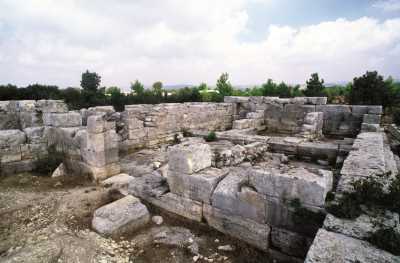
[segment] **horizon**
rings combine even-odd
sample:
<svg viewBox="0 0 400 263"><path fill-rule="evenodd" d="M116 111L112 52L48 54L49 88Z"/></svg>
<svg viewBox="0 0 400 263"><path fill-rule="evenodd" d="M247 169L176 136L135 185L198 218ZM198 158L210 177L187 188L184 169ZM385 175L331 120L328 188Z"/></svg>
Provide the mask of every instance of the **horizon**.
<svg viewBox="0 0 400 263"><path fill-rule="evenodd" d="M0 13L0 84L13 84L20 87L35 83L58 86L62 88L79 86L81 73L85 71L97 72L102 78L102 86L117 86L124 90L136 79L148 86L157 81L163 82L165 86L194 85L204 82L213 87L222 72L228 72L233 86L250 86L259 85L270 78L277 82L304 84L315 71L328 83L349 83L355 77L363 75L367 71L377 71L386 78L390 76L397 80L400 76L400 0L335 1L331 0L317 3L307 0L293 2L272 0L194 1L155 1L157 3L116 1L111 4L106 1L76 1L0 0Z"/></svg>

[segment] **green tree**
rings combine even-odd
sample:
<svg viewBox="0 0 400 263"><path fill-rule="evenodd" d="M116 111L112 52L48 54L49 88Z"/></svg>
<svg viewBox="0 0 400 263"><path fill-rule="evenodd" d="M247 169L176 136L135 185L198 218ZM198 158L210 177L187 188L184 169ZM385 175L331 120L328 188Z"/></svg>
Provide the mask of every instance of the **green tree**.
<svg viewBox="0 0 400 263"><path fill-rule="evenodd" d="M142 84L137 80L136 79L134 83L131 83L131 88L130 86L132 93L133 91L136 95L140 96L142 95L144 91L144 87L143 84Z"/></svg>
<svg viewBox="0 0 400 263"><path fill-rule="evenodd" d="M320 81L318 74L319 73L313 73L312 75L311 73L311 78L306 82L307 86L304 92L305 95L309 97L315 97L324 96L324 81L322 78Z"/></svg>
<svg viewBox="0 0 400 263"><path fill-rule="evenodd" d="M81 87L85 90L87 91L96 92L99 86L100 86L101 78L98 74L94 72L90 72L87 70L86 72L82 73L81 83Z"/></svg>
<svg viewBox="0 0 400 263"><path fill-rule="evenodd" d="M385 107L389 104L390 100L389 96L390 94L389 85L385 82L383 76L379 75L377 71L367 71L363 76L354 78L352 88L349 95L351 104L372 105L381 105Z"/></svg>
<svg viewBox="0 0 400 263"><path fill-rule="evenodd" d="M156 82L152 85L154 95L158 96L156 97L161 97L163 92L163 86L162 82L158 81Z"/></svg>
<svg viewBox="0 0 400 263"><path fill-rule="evenodd" d="M232 95L233 91L233 88L230 82L229 81L229 77L228 73L223 73L217 81L216 88L221 96L223 97Z"/></svg>
<svg viewBox="0 0 400 263"><path fill-rule="evenodd" d="M110 104L113 106L116 111L120 111L119 112L124 110L124 95L118 87L110 87L106 89L105 93L109 98Z"/></svg>

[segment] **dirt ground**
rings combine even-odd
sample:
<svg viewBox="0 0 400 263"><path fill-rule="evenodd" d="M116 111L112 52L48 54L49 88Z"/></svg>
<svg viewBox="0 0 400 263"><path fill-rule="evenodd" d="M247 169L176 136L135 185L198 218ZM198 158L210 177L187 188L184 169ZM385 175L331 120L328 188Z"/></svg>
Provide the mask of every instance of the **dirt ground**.
<svg viewBox="0 0 400 263"><path fill-rule="evenodd" d="M133 233L113 239L102 237L91 230L90 225L93 213L95 209L112 201L114 197L104 189L94 185L90 182L79 178L49 178L26 173L5 177L0 177L0 262L126 262L150 263L197 262L219 262L244 263L269 262L267 255L236 240L222 234L205 226L183 220L173 215L167 214L149 207L151 215L162 215L164 219L162 226L156 226L153 222L146 228L137 233ZM198 244L199 255L194 254L184 246L154 242L151 236L162 231L170 234L171 229L188 229L193 237L193 242ZM234 251L220 251L217 246L230 245Z"/></svg>

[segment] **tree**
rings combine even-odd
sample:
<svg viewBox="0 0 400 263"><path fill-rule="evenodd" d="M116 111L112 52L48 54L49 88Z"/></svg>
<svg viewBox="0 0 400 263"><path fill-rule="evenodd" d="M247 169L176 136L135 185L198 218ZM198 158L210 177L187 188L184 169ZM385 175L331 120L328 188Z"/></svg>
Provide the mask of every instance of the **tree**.
<svg viewBox="0 0 400 263"><path fill-rule="evenodd" d="M389 88L388 83L385 82L382 76L377 73L377 71L367 71L363 76L354 78L352 88L349 95L351 104L374 105L378 105L387 106L389 101Z"/></svg>
<svg viewBox="0 0 400 263"><path fill-rule="evenodd" d="M139 96L143 94L144 90L144 88L143 84L142 84L137 80L136 79L134 83L131 83L131 88L132 92L133 92L137 95Z"/></svg>
<svg viewBox="0 0 400 263"><path fill-rule="evenodd" d="M311 73L311 78L306 82L307 86L304 92L305 95L309 97L315 97L324 96L324 81L322 78L320 81L318 74L319 73L313 73L312 75Z"/></svg>
<svg viewBox="0 0 400 263"><path fill-rule="evenodd" d="M109 87L108 89L107 87L105 94L109 97L110 103L114 108L115 110L120 112L124 110L124 95L118 87Z"/></svg>
<svg viewBox="0 0 400 263"><path fill-rule="evenodd" d="M232 95L233 91L233 88L230 82L229 81L229 77L228 73L223 73L217 81L216 88L221 96L223 97Z"/></svg>
<svg viewBox="0 0 400 263"><path fill-rule="evenodd" d="M161 97L163 92L163 86L162 82L158 81L156 82L152 85L152 86L154 94L158 97Z"/></svg>
<svg viewBox="0 0 400 263"><path fill-rule="evenodd" d="M81 87L85 90L87 91L96 92L99 86L100 86L101 78L98 74L94 72L90 72L87 70L86 72L82 73L81 83Z"/></svg>

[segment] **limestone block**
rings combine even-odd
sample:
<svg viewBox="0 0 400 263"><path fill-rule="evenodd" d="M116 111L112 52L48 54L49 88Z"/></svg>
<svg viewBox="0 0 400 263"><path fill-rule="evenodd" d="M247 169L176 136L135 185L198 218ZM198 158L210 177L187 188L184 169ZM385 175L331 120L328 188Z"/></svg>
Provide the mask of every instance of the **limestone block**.
<svg viewBox="0 0 400 263"><path fill-rule="evenodd" d="M203 209L204 217L209 225L214 228L221 232L229 235L239 239L252 245L264 251L268 251L269 243L270 228L268 225L255 222L249 219L243 218L238 216L234 216L219 209L206 204L204 204Z"/></svg>
<svg viewBox="0 0 400 263"><path fill-rule="evenodd" d="M128 189L128 193L146 200L153 197L157 198L169 191L169 189L165 178L157 173L148 173L138 177L131 177L129 184Z"/></svg>
<svg viewBox="0 0 400 263"><path fill-rule="evenodd" d="M269 149L273 152L282 153L292 155L296 155L297 153L297 146L299 142L295 141L289 141L284 139L286 138L278 137L272 137L268 142Z"/></svg>
<svg viewBox="0 0 400 263"><path fill-rule="evenodd" d="M210 199L213 192L218 183L223 179L228 172L228 170L219 169L215 168L207 168L199 172L189 175L171 171L168 174L168 184L170 188L171 192L194 200L199 201L206 203L210 203Z"/></svg>
<svg viewBox="0 0 400 263"><path fill-rule="evenodd" d="M13 146L15 147L6 148L2 149L0 155L0 163L2 164L12 162L21 161L22 159L21 150L21 146Z"/></svg>
<svg viewBox="0 0 400 263"><path fill-rule="evenodd" d="M120 167L119 163L110 163L112 164L108 164L105 166L100 167L90 166L88 167L90 174L92 177L94 181L100 181L112 176L120 173Z"/></svg>
<svg viewBox="0 0 400 263"><path fill-rule="evenodd" d="M146 207L140 201L140 200L132 196L128 195L128 196L100 208L95 211L94 216L92 222L92 226L94 230L101 234L106 235L115 235L135 231L143 227L148 223L150 219L150 215Z"/></svg>
<svg viewBox="0 0 400 263"><path fill-rule="evenodd" d="M203 215L203 210L202 203L197 201L182 197L178 195L171 193L167 193L157 198L155 197L149 197L145 199L154 205L167 211L181 216L194 221L201 222Z"/></svg>
<svg viewBox="0 0 400 263"><path fill-rule="evenodd" d="M146 139L147 133L145 128L141 128L137 129L132 129L128 130L128 139L133 140L137 139L142 140Z"/></svg>
<svg viewBox="0 0 400 263"><path fill-rule="evenodd" d="M42 112L47 113L64 113L68 112L68 109L66 104L61 100L38 100L36 103L37 106Z"/></svg>
<svg viewBox="0 0 400 263"><path fill-rule="evenodd" d="M373 114L364 114L363 117L363 123L374 124L380 124L381 120L381 115Z"/></svg>
<svg viewBox="0 0 400 263"><path fill-rule="evenodd" d="M117 175L116 175L109 178L101 182L101 186L102 184L104 187L118 190L119 192L125 195L129 194L128 193L128 188L130 183L133 182L134 178L131 176L127 174L122 173Z"/></svg>
<svg viewBox="0 0 400 263"><path fill-rule="evenodd" d="M27 137L27 142L30 143L36 143L43 142L47 139L45 138L44 137L44 127L30 127L23 129L23 130Z"/></svg>
<svg viewBox="0 0 400 263"><path fill-rule="evenodd" d="M312 245L309 250L304 263L330 262L334 263L351 262L367 263L372 262L399 262L400 258L393 255L385 251L377 249L367 242L356 239L339 234L320 229L317 234Z"/></svg>
<svg viewBox="0 0 400 263"><path fill-rule="evenodd" d="M249 179L250 185L254 186L259 193L285 200L292 200L298 198L302 204L312 206L322 207L324 206L326 194L332 189L333 176L330 171L315 173L309 171L303 168L294 168L284 172L273 168L268 170L262 169L253 169L249 170Z"/></svg>
<svg viewBox="0 0 400 263"><path fill-rule="evenodd" d="M294 232L284 229L276 227L271 227L271 244L272 246L289 255L300 257L304 258L306 255L309 248L312 243L312 238L307 237L298 233Z"/></svg>
<svg viewBox="0 0 400 263"><path fill-rule="evenodd" d="M377 114L381 115L383 112L383 107L381 106L368 106L368 114Z"/></svg>
<svg viewBox="0 0 400 263"><path fill-rule="evenodd" d="M21 128L43 126L43 124L42 113L38 111L23 111L19 113L19 120Z"/></svg>
<svg viewBox="0 0 400 263"><path fill-rule="evenodd" d="M43 119L44 125L48 126L59 127L72 127L81 126L82 124L82 119L81 115L77 112L69 111L71 112L65 113L47 113L43 114Z"/></svg>
<svg viewBox="0 0 400 263"><path fill-rule="evenodd" d="M20 173L32 171L35 167L35 161L31 159L29 160L24 160L15 162L3 163L2 162L0 171L2 175L14 175Z"/></svg>
<svg viewBox="0 0 400 263"><path fill-rule="evenodd" d="M13 129L15 130L0 130L0 148L3 147L15 147L20 145L26 142L26 137L25 133L19 130Z"/></svg>
<svg viewBox="0 0 400 263"><path fill-rule="evenodd" d="M301 157L303 156L310 157L313 159L318 160L318 159L327 160L332 163L335 163L337 155L338 155L338 147L337 145L332 143L314 142L303 142L298 145L298 156Z"/></svg>
<svg viewBox="0 0 400 263"><path fill-rule="evenodd" d="M200 143L194 144L183 144L185 143L173 146L168 149L169 170L186 174L192 174L201 170L207 168L211 166L211 158L212 154L211 149L209 145Z"/></svg>
<svg viewBox="0 0 400 263"><path fill-rule="evenodd" d="M20 100L22 101L17 101L17 109L20 111L32 112L36 111L36 101L34 100Z"/></svg>
<svg viewBox="0 0 400 263"><path fill-rule="evenodd" d="M103 117L104 116L98 115L91 115L93 116L89 116L87 120L87 129L88 133L92 133L96 134L98 133L102 133L106 131L106 122Z"/></svg>
<svg viewBox="0 0 400 263"><path fill-rule="evenodd" d="M381 129L379 124L372 124L366 123L362 123L361 130L363 132L379 132Z"/></svg>
<svg viewBox="0 0 400 263"><path fill-rule="evenodd" d="M242 129L255 128L254 121L253 119L243 119L239 120L235 120L233 123L233 129Z"/></svg>
<svg viewBox="0 0 400 263"><path fill-rule="evenodd" d="M305 105L306 104L319 105L323 105L327 104L327 97L304 97L304 98L306 101Z"/></svg>

